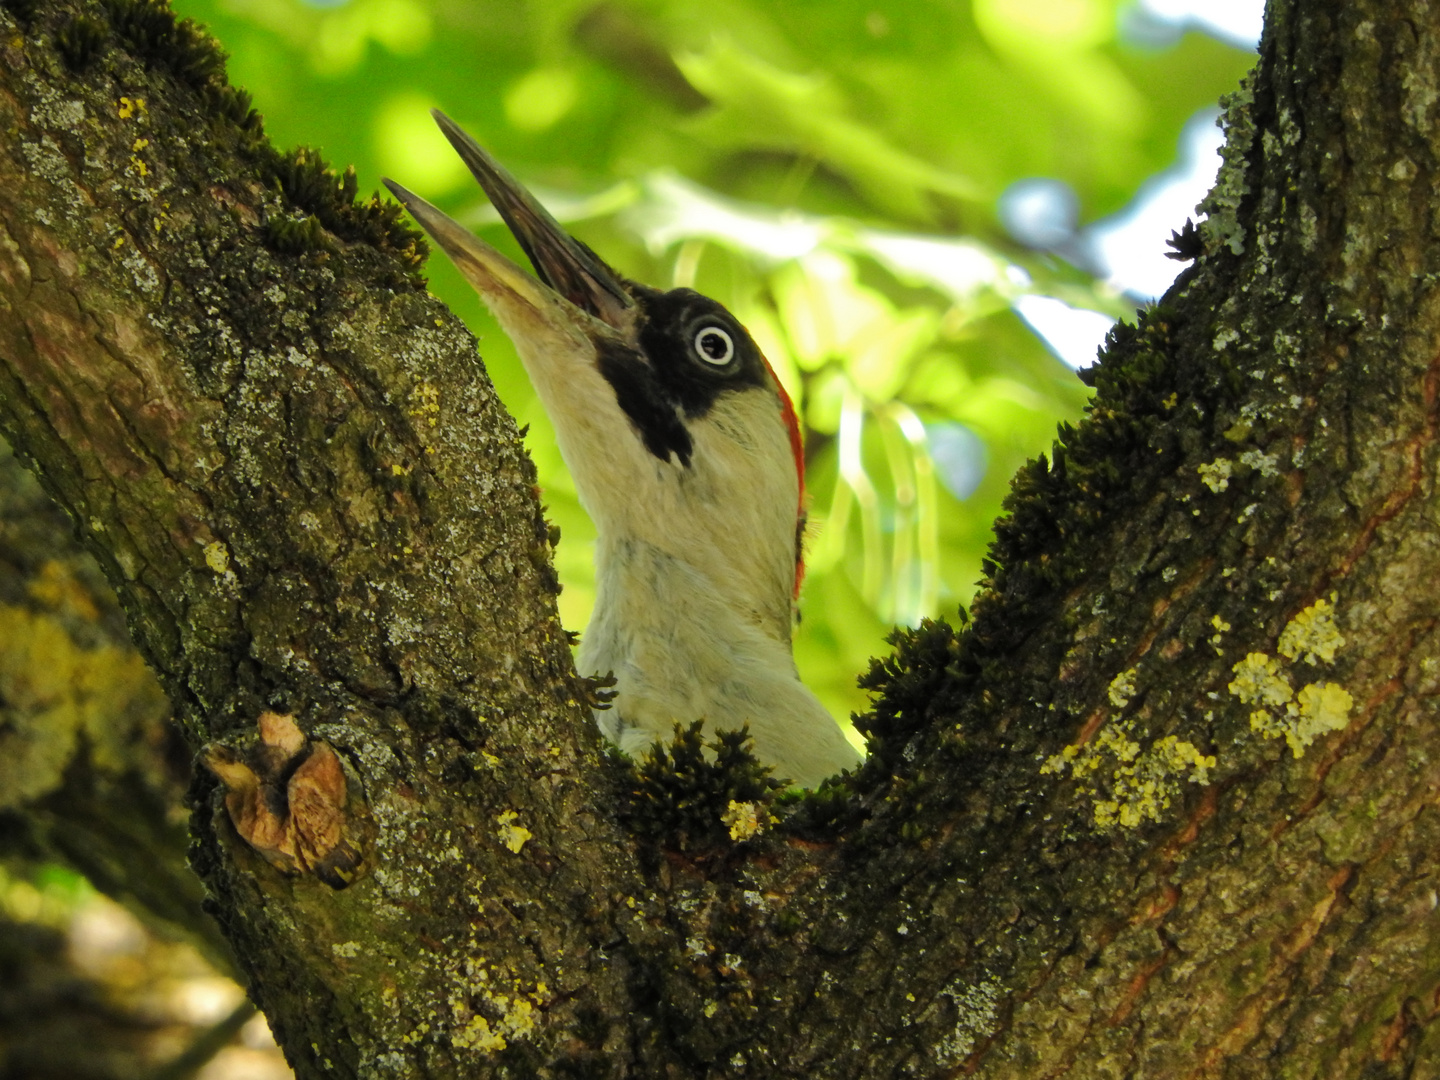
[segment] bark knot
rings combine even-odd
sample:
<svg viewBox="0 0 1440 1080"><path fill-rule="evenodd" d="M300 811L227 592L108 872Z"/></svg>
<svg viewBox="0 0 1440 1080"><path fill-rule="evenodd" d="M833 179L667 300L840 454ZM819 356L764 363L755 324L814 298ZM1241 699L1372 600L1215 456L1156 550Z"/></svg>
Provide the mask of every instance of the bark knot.
<svg viewBox="0 0 1440 1080"><path fill-rule="evenodd" d="M226 788L225 805L231 822L239 836L273 866L288 874L311 874L338 891L355 881L364 869L364 858L352 823L347 780L338 755L325 741L308 739L291 716L266 711L258 719L259 740L244 753L224 744L212 743L202 751L202 761Z"/></svg>

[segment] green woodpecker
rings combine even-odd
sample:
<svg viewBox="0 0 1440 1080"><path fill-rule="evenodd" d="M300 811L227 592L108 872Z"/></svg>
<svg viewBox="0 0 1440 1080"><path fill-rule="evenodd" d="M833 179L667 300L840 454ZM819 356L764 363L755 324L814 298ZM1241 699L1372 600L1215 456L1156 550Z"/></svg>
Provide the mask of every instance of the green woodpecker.
<svg viewBox="0 0 1440 1080"><path fill-rule="evenodd" d="M749 725L758 757L782 776L807 787L858 763L861 757L795 670L791 637L803 565L800 548L804 466L797 420L791 401L749 333L722 305L690 289L657 290L624 278L562 228L534 197L458 126L437 111L434 116L534 265L537 280L424 200L389 180L385 183L472 284L513 342L552 424L581 501L597 528L595 609L576 656L581 674L615 674L616 698L596 719L604 734L632 755L671 735L674 723L702 719L710 732Z"/></svg>

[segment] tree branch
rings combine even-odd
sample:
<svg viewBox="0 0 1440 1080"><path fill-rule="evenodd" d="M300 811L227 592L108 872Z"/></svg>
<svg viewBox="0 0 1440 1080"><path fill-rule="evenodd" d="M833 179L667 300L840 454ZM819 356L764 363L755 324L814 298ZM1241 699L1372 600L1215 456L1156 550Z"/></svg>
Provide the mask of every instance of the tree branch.
<svg viewBox="0 0 1440 1080"><path fill-rule="evenodd" d="M0 854L25 860L41 857L67 862L100 888L170 934L182 929L221 970L232 967L230 952L213 921L202 913L203 888L185 863L188 840L183 804L190 778L189 753L172 723L164 694L132 646L114 595L92 559L77 547L68 520L0 442L0 720Z"/></svg>
<svg viewBox="0 0 1440 1080"><path fill-rule="evenodd" d="M83 531L119 594L139 646L159 673L191 743L248 744L261 711L280 708L342 755L362 817L353 823L374 873L348 892L275 872L242 843L202 790L194 861L267 1013L301 1073L411 1049L418 1059L438 1052L423 1030L517 1037L530 1010L545 1007L560 1031L623 997L621 976L587 972L586 956L613 938L612 912L633 865L628 845L595 800L606 793L595 736L553 607L553 576L531 468L460 323L409 282L414 250L389 211L350 208L344 181L322 175L310 159L270 152L199 54L206 43L153 21L169 13L139 5L96 6L58 5L36 12L21 39L10 23L0 94L8 138L0 163L3 428ZM83 18L101 28L89 51L55 46L85 38ZM504 844L506 820L529 833L522 848ZM447 1040L440 1054L468 1053Z"/></svg>

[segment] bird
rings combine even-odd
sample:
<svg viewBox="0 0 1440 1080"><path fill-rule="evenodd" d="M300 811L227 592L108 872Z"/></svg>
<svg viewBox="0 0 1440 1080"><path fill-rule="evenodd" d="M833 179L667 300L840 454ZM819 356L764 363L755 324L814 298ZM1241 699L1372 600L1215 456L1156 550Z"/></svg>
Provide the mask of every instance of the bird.
<svg viewBox="0 0 1440 1080"><path fill-rule="evenodd" d="M803 565L804 461L798 421L791 400L751 335L725 307L691 288L657 289L626 278L563 229L534 196L444 113L432 110L435 119L535 268L533 276L422 198L387 177L384 184L471 283L510 339L556 432L557 444L596 532L596 604L575 656L581 675L614 676L614 700L594 714L603 735L632 757L640 757L683 724L702 720L707 736L748 726L756 757L786 781L809 788L860 763L861 755L797 672L791 644Z"/></svg>

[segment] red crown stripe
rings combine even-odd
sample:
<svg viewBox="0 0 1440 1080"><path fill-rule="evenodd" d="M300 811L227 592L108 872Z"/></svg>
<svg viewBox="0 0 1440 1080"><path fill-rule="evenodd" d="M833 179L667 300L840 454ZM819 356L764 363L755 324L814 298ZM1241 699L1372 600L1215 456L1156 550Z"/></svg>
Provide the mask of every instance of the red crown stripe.
<svg viewBox="0 0 1440 1080"><path fill-rule="evenodd" d="M762 354L762 358L775 384L780 400L782 416L787 429L798 482L798 498L796 510L797 527L803 513L805 490L805 462L800 427L793 403L783 384L776 375L772 365ZM805 570L802 550L797 543L793 597L798 598Z"/></svg>

